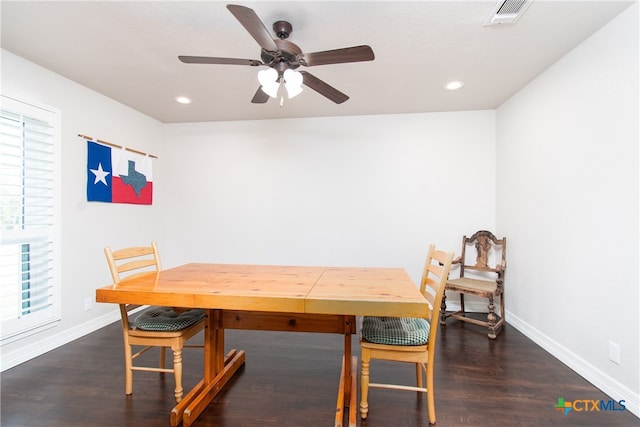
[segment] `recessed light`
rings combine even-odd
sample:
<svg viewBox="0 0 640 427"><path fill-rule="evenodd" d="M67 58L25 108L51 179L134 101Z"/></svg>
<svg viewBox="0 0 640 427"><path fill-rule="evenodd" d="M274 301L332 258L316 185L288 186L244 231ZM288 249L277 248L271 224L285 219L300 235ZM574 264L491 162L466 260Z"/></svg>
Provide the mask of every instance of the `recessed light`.
<svg viewBox="0 0 640 427"><path fill-rule="evenodd" d="M460 89L464 86L464 82L462 81L450 81L452 82L448 82L444 87L448 90L456 90Z"/></svg>
<svg viewBox="0 0 640 427"><path fill-rule="evenodd" d="M179 96L175 98L175 101L181 104L189 104L192 102L191 99L188 98L183 96Z"/></svg>

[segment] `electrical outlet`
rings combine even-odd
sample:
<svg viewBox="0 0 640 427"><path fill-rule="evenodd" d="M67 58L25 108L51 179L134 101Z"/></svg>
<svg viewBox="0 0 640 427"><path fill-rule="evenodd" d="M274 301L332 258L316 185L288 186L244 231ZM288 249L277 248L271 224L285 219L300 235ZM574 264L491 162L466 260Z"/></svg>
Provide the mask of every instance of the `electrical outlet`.
<svg viewBox="0 0 640 427"><path fill-rule="evenodd" d="M609 357L612 362L618 364L619 366L620 362L620 347L617 343L609 342Z"/></svg>
<svg viewBox="0 0 640 427"><path fill-rule="evenodd" d="M84 301L84 307L85 311L88 311L92 309L92 298L86 298Z"/></svg>

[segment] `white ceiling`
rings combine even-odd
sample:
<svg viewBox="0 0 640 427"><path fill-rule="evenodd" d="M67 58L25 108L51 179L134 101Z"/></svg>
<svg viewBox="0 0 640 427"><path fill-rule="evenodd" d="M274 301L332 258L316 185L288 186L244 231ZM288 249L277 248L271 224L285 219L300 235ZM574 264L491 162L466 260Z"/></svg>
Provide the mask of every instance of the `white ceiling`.
<svg viewBox="0 0 640 427"><path fill-rule="evenodd" d="M233 2L253 9L269 30L276 20L288 20L294 27L289 39L305 52L315 52L364 44L370 45L375 53L375 61L303 68L351 97L347 102L337 105L310 89L281 106L274 99L262 105L249 102L258 88L257 71L263 67L185 64L176 59L180 55L260 59L260 47L221 1L2 1L1 6L1 47L165 123L326 116L362 115L494 109L556 61L630 5L631 1L567 1L535 0L515 24L483 26L498 0L454 1L245 1ZM442 89L445 82L456 79L466 82L462 90L451 92ZM180 94L192 98L191 105L178 105L173 99Z"/></svg>

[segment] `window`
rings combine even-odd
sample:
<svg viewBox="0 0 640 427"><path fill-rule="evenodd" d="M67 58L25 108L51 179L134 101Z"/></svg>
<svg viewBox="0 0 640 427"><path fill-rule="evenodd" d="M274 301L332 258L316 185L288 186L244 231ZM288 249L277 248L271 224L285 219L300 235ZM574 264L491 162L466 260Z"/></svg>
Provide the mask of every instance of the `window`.
<svg viewBox="0 0 640 427"><path fill-rule="evenodd" d="M54 325L60 318L59 253L60 236L59 229L60 176L59 161L60 156L59 131L60 113L54 110L25 103L3 95L0 105L0 314L2 325L2 343L13 341L23 336Z"/></svg>

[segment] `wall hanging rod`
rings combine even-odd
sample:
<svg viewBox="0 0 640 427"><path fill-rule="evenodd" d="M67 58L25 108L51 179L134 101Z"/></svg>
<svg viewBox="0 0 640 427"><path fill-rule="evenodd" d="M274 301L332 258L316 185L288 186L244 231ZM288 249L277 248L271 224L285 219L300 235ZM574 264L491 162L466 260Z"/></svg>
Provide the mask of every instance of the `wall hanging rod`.
<svg viewBox="0 0 640 427"><path fill-rule="evenodd" d="M158 158L157 156L147 153L126 147L106 141L94 138L86 135L80 134L77 136L87 140L95 141L99 143L113 147L122 149L123 148L128 151L146 156L156 159Z"/></svg>

